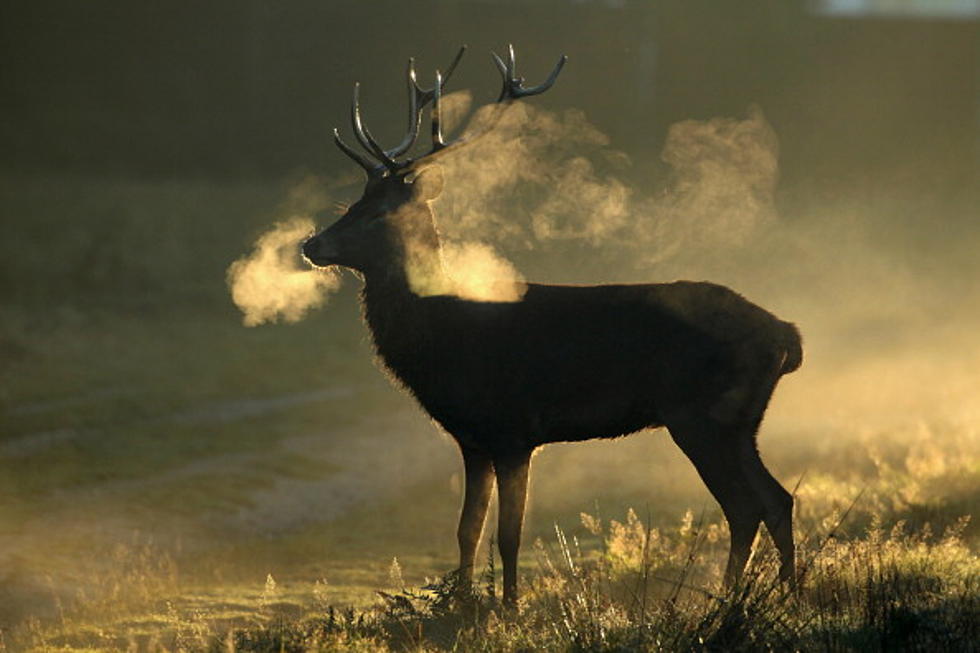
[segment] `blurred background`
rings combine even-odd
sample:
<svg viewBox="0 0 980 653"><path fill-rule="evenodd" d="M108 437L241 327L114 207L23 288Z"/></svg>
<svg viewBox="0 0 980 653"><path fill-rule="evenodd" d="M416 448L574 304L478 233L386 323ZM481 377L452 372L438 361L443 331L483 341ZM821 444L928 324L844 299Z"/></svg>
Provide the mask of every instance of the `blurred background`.
<svg viewBox="0 0 980 653"><path fill-rule="evenodd" d="M165 179L270 179L305 170L326 171L346 165L329 142L330 128L345 121L352 81L361 80L372 122L389 131L403 128L403 69L408 56L417 57L422 73L446 66L461 42L472 49L454 84L491 99L497 82L485 52L518 43L523 68L529 76L547 71L559 52L570 53L570 74L541 101L551 106L576 106L640 165L655 165L668 125L684 119L741 115L752 102L763 107L781 142L782 184L790 189L804 183L835 187L892 182L917 183L934 192L963 186L977 166L976 45L974 2L880 2L897 8L922 6L923 13L835 13L814 2L752 2L740 7L721 7L709 2L582 2L430 2L407 6L403 3L247 2L169 3L165 9L106 2L6 2L3 24L3 168L12 171Z"/></svg>
<svg viewBox="0 0 980 653"><path fill-rule="evenodd" d="M586 155L602 188L621 191L660 231L642 233L647 255L622 254L634 223L627 218L612 237L533 240L533 228L496 244L529 280L586 282L707 278L728 284L802 328L808 363L780 386L761 437L762 454L787 487L800 481L801 514L821 518L870 487L856 513L944 524L977 509L980 276L980 39L976 1L857 0L717 2L682 0L273 2L265 0L155 3L12 0L0 5L0 597L0 626L118 591L208 594L218 588L245 606L271 574L291 588L326 578L335 601L364 601L397 555L412 579L444 572L453 564L461 468L453 444L378 373L357 304L358 281L349 275L328 304L297 323L244 327L227 290L226 271L273 222L299 214L329 224L335 203L358 198L358 169L330 143L334 125L347 134L351 86L360 80L367 121L385 143L399 139L404 128L404 66L413 55L425 85L464 42L470 48L450 86L471 91L476 105L495 97L498 81L487 52L516 44L520 71L536 84L564 52L570 60L555 88L533 102L537 115L578 116L602 137L545 153L556 167ZM574 528L579 511L597 508L621 519L629 505L666 524L691 508L717 519L717 510L688 464L661 432L621 442L550 448L536 458L530 533L547 533L556 518ZM685 203L692 197L732 198L729 150L713 152L741 132L771 160L749 231L727 239L732 203ZM698 228L722 237L684 239L675 228L688 204L699 207ZM521 225L527 204L516 192L510 210ZM687 133L695 144L676 155Z"/></svg>

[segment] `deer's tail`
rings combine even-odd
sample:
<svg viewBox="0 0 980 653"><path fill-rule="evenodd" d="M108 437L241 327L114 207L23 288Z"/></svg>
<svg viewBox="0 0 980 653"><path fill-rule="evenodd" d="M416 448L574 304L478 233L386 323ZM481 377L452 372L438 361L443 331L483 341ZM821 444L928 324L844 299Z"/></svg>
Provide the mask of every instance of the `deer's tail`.
<svg viewBox="0 0 980 653"><path fill-rule="evenodd" d="M787 374L796 370L801 366L803 359L802 338L798 329L794 324L786 322L782 322L782 345L784 349L784 357L781 369L781 374Z"/></svg>

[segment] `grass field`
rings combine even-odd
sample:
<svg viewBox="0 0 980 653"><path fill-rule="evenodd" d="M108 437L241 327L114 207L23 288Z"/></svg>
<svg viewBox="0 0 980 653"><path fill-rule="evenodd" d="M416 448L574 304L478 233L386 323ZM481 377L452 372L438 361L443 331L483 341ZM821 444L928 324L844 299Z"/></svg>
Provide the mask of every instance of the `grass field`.
<svg viewBox="0 0 980 653"><path fill-rule="evenodd" d="M500 583L485 541L483 578L471 595L439 579L453 566L461 471L454 445L377 372L356 304L357 282L350 277L326 307L295 324L244 328L224 286L225 270L273 219L321 208L326 200L288 192L295 184L225 184L10 178L0 180L5 235L0 251L0 649L18 650L540 650L719 649L886 650L969 649L979 638L980 530L972 520L980 500L980 368L971 303L978 289L948 270L882 299L879 319L869 310L828 326L820 320L830 281L810 285L812 297L781 296L761 271L744 279L753 296L795 309L807 342L807 365L780 386L760 438L760 450L776 477L795 491L803 580L794 594L774 581L768 539L760 535L748 584L725 595L718 584L727 549L727 526L693 470L663 432L644 433L621 441L551 446L534 458L531 509L522 560L526 596L518 614L503 610L487 590ZM945 321L909 317L894 308L926 296L955 276L961 296ZM903 251L904 268L891 269L892 254L872 257L880 278L913 279L930 264L893 233L887 251ZM943 265L965 261L971 245L962 238ZM838 243L844 261L866 243ZM859 304L862 296L851 287L837 302ZM915 340L927 328L935 338Z"/></svg>

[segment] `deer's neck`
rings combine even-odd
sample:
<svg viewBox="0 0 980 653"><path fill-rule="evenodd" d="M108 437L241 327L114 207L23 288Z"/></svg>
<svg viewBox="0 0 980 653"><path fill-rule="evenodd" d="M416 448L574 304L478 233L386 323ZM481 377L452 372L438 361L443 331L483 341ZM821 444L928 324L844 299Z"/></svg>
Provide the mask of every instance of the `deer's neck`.
<svg viewBox="0 0 980 653"><path fill-rule="evenodd" d="M449 293L449 280L442 267L438 249L434 249L422 257L417 251L414 259L381 271L365 274L362 295L364 318L371 332L377 352L388 368L406 383L412 385L411 368L415 367L420 357L425 357L435 339L432 317L423 300L426 296Z"/></svg>
<svg viewBox="0 0 980 653"><path fill-rule="evenodd" d="M419 295L413 291L405 273L382 273L364 275L364 285L361 296L365 317L371 330L377 335L377 331L386 329L390 323L396 323L416 314Z"/></svg>
<svg viewBox="0 0 980 653"><path fill-rule="evenodd" d="M406 303L419 298L452 293L452 283L443 266L439 246L430 246L409 248L405 255L395 262L364 272L364 289L362 297L367 308L386 312L390 309L404 309Z"/></svg>

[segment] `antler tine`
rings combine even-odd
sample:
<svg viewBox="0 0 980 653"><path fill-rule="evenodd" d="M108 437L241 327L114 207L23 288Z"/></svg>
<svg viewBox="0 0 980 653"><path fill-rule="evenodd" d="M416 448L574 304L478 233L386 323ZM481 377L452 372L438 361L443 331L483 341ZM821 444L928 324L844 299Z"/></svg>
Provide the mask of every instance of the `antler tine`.
<svg viewBox="0 0 980 653"><path fill-rule="evenodd" d="M540 94L548 90L555 82L567 59L567 55L562 55L549 76L542 84L529 88L524 88L524 77L516 77L516 59L513 45L508 45L508 60L506 64L501 57L494 52L491 53L492 58L502 77L502 88L497 100L499 102Z"/></svg>
<svg viewBox="0 0 980 653"><path fill-rule="evenodd" d="M516 91L515 97L526 97L543 93L551 88L568 59L567 55L561 55L555 67L549 76L542 84L529 88L523 88L523 78L518 79L519 87Z"/></svg>
<svg viewBox="0 0 980 653"><path fill-rule="evenodd" d="M507 95L510 77L508 66L504 62L496 52L491 51L491 56L501 76L503 83L501 92L497 100L498 103L503 100Z"/></svg>
<svg viewBox="0 0 980 653"><path fill-rule="evenodd" d="M359 82L355 82L353 89L353 95L351 105L351 111L350 115L352 127L355 135L362 147L370 151L370 146L364 133L360 112L359 101L359 90L360 86Z"/></svg>
<svg viewBox="0 0 980 653"><path fill-rule="evenodd" d="M384 166L390 170L398 170L397 163L380 146L363 123L360 112L359 99L359 83L355 83L351 111L351 116L352 124L355 135L362 146L370 153L377 157Z"/></svg>
<svg viewBox="0 0 980 653"><path fill-rule="evenodd" d="M408 76L409 80L409 130L402 142L394 148L385 152L392 159L403 155L409 151L417 140L421 126L422 110L434 97L435 87L431 89L423 89L418 85L414 65L414 59L410 59ZM462 45L441 81L436 83L441 92L459 63L468 46Z"/></svg>
<svg viewBox="0 0 980 653"><path fill-rule="evenodd" d="M458 52L450 66L449 66L443 79L443 84L447 83L450 78L454 72L456 68L463 56L467 48L467 44L463 44L460 48Z"/></svg>
<svg viewBox="0 0 980 653"><path fill-rule="evenodd" d="M344 142L341 138L338 129L334 128L333 133L335 142L341 150L362 167L367 173L369 177L377 177L385 168L368 159Z"/></svg>
<svg viewBox="0 0 980 653"><path fill-rule="evenodd" d="M408 130L402 142L394 148L385 152L393 159L406 153L414 144L419 134L421 119L420 89L417 84L414 58L409 58L407 75L409 102Z"/></svg>
<svg viewBox="0 0 980 653"><path fill-rule="evenodd" d="M433 104L431 116L432 142L433 140L432 154L446 147L446 144L443 139L441 128L441 105L440 107L442 84L442 78L441 73L437 70L435 74L436 83L432 90Z"/></svg>

